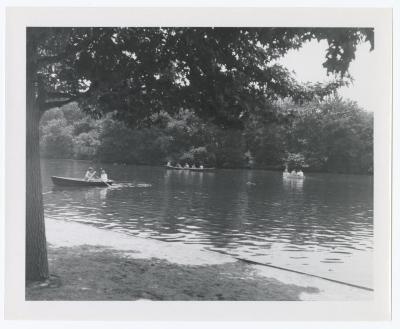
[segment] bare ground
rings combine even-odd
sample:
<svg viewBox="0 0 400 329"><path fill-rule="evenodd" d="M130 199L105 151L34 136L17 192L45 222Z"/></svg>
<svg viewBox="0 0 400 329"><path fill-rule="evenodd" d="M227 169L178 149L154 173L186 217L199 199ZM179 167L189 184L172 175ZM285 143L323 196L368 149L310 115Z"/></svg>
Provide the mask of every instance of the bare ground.
<svg viewBox="0 0 400 329"><path fill-rule="evenodd" d="M62 247L49 246L49 265L52 276L49 281L42 283L28 283L26 290L26 300L72 300L76 301L113 300L136 300L140 299L155 300L290 300L298 300L301 293L318 293L320 289L283 283L273 278L267 278L256 274L252 267L239 261L228 263L208 265L185 265L173 263L166 260L154 258L147 259L135 258L123 251L114 250L105 246L81 245L82 246Z"/></svg>

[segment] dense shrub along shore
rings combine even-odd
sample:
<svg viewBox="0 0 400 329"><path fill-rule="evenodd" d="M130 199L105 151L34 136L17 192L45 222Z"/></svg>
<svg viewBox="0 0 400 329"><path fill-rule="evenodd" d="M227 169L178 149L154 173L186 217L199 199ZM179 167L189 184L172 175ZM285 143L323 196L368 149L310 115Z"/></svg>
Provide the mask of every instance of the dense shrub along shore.
<svg viewBox="0 0 400 329"><path fill-rule="evenodd" d="M112 112L102 118L93 118L81 111L76 103L71 103L60 108L53 108L43 115L40 126L40 138L41 156L47 158L67 158L93 160L105 162L133 164L160 165L168 161L224 168L236 168L281 169L287 164L292 168L301 167L309 171L360 174L373 174L373 114L363 110L354 102L333 97L321 102L316 101L301 105L295 105L289 102L280 102L263 111L255 112L245 120L243 127L226 126L222 127L210 122L205 122L189 109L182 109L174 115L163 112L153 115L148 125L136 129L118 120ZM272 111L274 116L269 116Z"/></svg>

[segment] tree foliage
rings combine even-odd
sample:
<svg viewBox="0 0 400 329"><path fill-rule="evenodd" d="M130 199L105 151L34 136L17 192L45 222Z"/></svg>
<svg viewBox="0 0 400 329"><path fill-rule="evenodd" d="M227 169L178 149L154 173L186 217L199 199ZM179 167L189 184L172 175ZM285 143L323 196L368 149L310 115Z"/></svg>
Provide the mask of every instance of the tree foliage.
<svg viewBox="0 0 400 329"><path fill-rule="evenodd" d="M41 143L42 153L45 157L64 158L91 159L106 162L159 165L168 161L224 168L241 168L250 166L267 169L281 169L286 165L290 168L302 167L309 171L317 171L364 174L373 172L373 115L362 110L353 102L335 98L320 102L312 102L299 106L292 103L285 103L280 106L281 119L273 122L257 120L258 116L253 117L247 121L243 130L222 128L214 124L207 124L192 111L182 110L174 116L164 113L152 117L154 123L151 127L133 128L116 119L110 114L100 119L85 117L81 110L75 109L81 116L74 122L64 119L70 111L70 106L52 110L44 115L41 126ZM289 116L290 120L284 120L285 116ZM83 121L85 129L77 128L82 126Z"/></svg>
<svg viewBox="0 0 400 329"><path fill-rule="evenodd" d="M336 97L321 103L316 102L309 104L305 109L298 109L298 116L292 125L293 132L288 144L288 150L296 151L302 154L306 165L311 169L332 172L355 173L373 173L373 115L360 109L355 102L349 101Z"/></svg>
<svg viewBox="0 0 400 329"><path fill-rule="evenodd" d="M42 106L44 110L76 99L84 109L95 114L118 111L118 116L126 122L137 125L147 123L152 114L164 111L174 115L182 108L192 109L201 118L225 127L243 127L243 120L249 117L253 111L267 110L271 101L283 98L290 98L296 102L324 97L343 85L349 77L346 73L350 63L354 58L356 47L360 42L369 41L373 48L373 30L361 28L133 28L28 28L28 38L35 41L37 52L37 77L44 99ZM292 49L299 49L303 43L312 39L327 40L328 44L324 66L328 73L334 73L337 78L326 84L304 85L298 84L289 71L275 61Z"/></svg>

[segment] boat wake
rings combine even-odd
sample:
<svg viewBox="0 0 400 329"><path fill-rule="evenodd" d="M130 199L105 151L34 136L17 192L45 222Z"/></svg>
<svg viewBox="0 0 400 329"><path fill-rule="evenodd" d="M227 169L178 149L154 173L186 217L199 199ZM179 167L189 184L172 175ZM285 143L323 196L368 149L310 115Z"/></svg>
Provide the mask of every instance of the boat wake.
<svg viewBox="0 0 400 329"><path fill-rule="evenodd" d="M152 187L152 184L145 183L141 183L123 182L118 182L120 183L116 183L109 187L111 189L115 189L132 188L147 188Z"/></svg>

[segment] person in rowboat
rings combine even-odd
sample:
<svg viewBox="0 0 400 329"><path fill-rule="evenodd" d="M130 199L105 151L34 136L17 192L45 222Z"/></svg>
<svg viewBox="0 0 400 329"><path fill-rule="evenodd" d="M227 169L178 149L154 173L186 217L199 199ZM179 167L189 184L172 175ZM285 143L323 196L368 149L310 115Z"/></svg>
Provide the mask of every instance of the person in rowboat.
<svg viewBox="0 0 400 329"><path fill-rule="evenodd" d="M108 176L104 169L102 169L101 172L101 177L100 175L101 180L107 182L108 180Z"/></svg>
<svg viewBox="0 0 400 329"><path fill-rule="evenodd" d="M85 175L84 180L89 181L93 180L96 174L96 171L91 167L89 167Z"/></svg>
<svg viewBox="0 0 400 329"><path fill-rule="evenodd" d="M288 167L286 165L283 173L283 176L286 177L289 175Z"/></svg>

